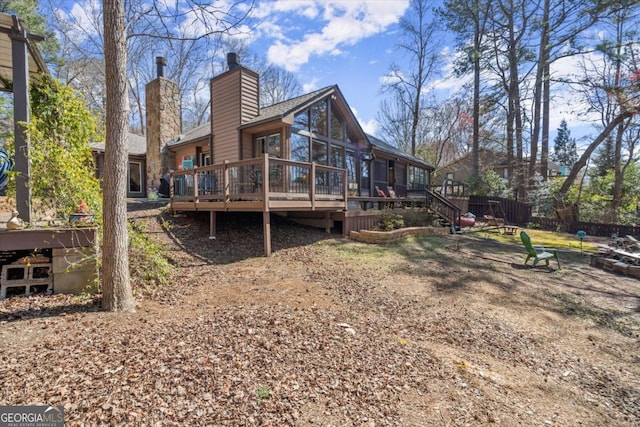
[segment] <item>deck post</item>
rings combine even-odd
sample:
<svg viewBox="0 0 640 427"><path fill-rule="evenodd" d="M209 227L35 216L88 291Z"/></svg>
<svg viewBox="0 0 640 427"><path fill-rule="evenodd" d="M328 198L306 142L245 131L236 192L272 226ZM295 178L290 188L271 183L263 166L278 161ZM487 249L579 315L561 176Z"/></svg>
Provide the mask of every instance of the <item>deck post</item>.
<svg viewBox="0 0 640 427"><path fill-rule="evenodd" d="M210 211L210 223L209 238L211 239L215 239L216 229L216 222L217 216L215 211Z"/></svg>
<svg viewBox="0 0 640 427"><path fill-rule="evenodd" d="M271 255L271 236L270 217L270 213L267 209L263 213L263 228L264 244L264 248L265 256L268 257Z"/></svg>
<svg viewBox="0 0 640 427"><path fill-rule="evenodd" d="M193 170L194 196L196 205L199 201L199 190L198 175L197 166L194 166Z"/></svg>
<svg viewBox="0 0 640 427"><path fill-rule="evenodd" d="M263 174L263 196L264 200L263 205L263 230L264 248L265 256L268 257L271 255L271 237L270 214L269 198L270 190L269 175L270 171L269 164L269 157L267 153L265 153L264 158L262 176Z"/></svg>
<svg viewBox="0 0 640 427"><path fill-rule="evenodd" d="M229 203L230 195L229 169L229 162L228 160L224 160L223 165L224 165L223 174L223 190L224 194L225 212L227 209L227 204Z"/></svg>
<svg viewBox="0 0 640 427"><path fill-rule="evenodd" d="M330 211L326 211L324 212L325 224L325 231L326 233L330 233L331 231L330 223L331 217L331 213Z"/></svg>
<svg viewBox="0 0 640 427"><path fill-rule="evenodd" d="M316 187L315 189L316 183L316 163L312 161L311 165L310 176L309 186L311 205L311 210L315 210L315 193Z"/></svg>

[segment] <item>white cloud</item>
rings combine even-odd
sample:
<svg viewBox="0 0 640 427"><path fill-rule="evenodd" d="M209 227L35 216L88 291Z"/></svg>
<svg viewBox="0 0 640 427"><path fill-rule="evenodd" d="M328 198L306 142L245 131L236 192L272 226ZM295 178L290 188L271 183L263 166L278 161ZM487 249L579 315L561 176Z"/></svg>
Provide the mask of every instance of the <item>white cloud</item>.
<svg viewBox="0 0 640 427"><path fill-rule="evenodd" d="M371 119L368 121L363 120L358 114L357 110L351 106L351 109L362 128L366 133L374 136L379 128L379 123L375 119Z"/></svg>
<svg viewBox="0 0 640 427"><path fill-rule="evenodd" d="M90 39L99 35L99 29L101 32L102 20L102 5L100 1L96 0L90 0L82 3L74 3L67 12L61 8L54 9L54 13L59 21L65 23L62 24L66 31L66 36L75 43L80 44Z"/></svg>
<svg viewBox="0 0 640 427"><path fill-rule="evenodd" d="M345 46L351 46L366 38L384 31L399 20L408 7L408 0L386 1L369 0L351 1L338 0L326 1L300 1L283 0L274 2L264 2L259 5L256 16L269 23L265 29L264 36L275 35L276 41L267 51L269 62L280 65L291 71L295 71L308 62L311 56L334 55L342 54ZM307 27L315 28L309 32L304 30L305 18L313 20Z"/></svg>
<svg viewBox="0 0 640 427"><path fill-rule="evenodd" d="M306 83L302 84L303 90L304 93L308 93L318 89L318 78L314 77L311 81Z"/></svg>

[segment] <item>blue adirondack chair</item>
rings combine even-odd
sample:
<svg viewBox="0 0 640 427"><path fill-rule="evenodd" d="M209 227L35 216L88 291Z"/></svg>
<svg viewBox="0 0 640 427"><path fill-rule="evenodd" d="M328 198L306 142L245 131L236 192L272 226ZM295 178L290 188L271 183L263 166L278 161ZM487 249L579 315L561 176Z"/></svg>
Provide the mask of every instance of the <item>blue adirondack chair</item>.
<svg viewBox="0 0 640 427"><path fill-rule="evenodd" d="M554 258L558 264L558 268L561 269L557 250L555 249L545 248L537 246L532 245L531 240L529 236L525 231L521 231L520 236L527 252L527 257L525 261L526 265L529 259L533 258L533 267L537 266L538 262L545 261L547 266L549 265L549 260Z"/></svg>

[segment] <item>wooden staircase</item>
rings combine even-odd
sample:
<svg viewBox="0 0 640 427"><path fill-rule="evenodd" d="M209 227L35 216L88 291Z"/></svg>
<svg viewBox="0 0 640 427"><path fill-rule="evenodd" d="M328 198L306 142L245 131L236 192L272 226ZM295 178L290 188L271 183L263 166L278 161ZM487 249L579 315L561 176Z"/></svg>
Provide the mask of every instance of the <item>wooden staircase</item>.
<svg viewBox="0 0 640 427"><path fill-rule="evenodd" d="M460 231L460 225L461 209L456 205L445 197L440 194L427 189L426 198L427 203L426 204L428 209L436 215L440 224L444 226L449 227L454 231Z"/></svg>

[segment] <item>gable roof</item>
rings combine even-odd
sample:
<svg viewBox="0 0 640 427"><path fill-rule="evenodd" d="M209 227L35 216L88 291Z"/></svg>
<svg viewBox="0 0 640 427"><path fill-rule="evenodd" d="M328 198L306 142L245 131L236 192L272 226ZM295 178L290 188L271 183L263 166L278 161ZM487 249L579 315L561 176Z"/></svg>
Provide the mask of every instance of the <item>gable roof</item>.
<svg viewBox="0 0 640 427"><path fill-rule="evenodd" d="M172 147L178 145L184 144L207 137L211 134L211 123L212 122L208 121L196 127L189 130L183 134L179 135L167 142L167 147Z"/></svg>
<svg viewBox="0 0 640 427"><path fill-rule="evenodd" d="M427 162L419 158L413 156L395 147L372 135L367 134L369 141L374 148L378 150L403 159L415 164L434 170L434 166Z"/></svg>
<svg viewBox="0 0 640 427"><path fill-rule="evenodd" d="M259 115L252 119L241 125L240 129L250 127L258 123L269 121L276 119L281 119L297 110L322 98L328 94L338 86L332 85L321 89L268 106L260 109Z"/></svg>

